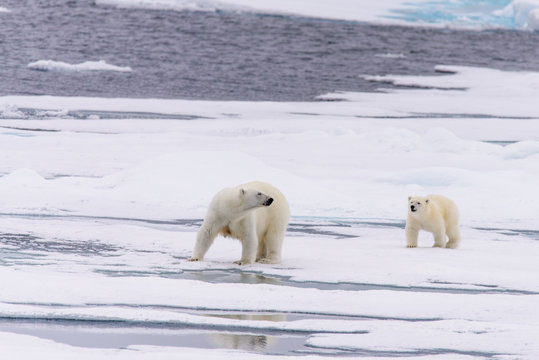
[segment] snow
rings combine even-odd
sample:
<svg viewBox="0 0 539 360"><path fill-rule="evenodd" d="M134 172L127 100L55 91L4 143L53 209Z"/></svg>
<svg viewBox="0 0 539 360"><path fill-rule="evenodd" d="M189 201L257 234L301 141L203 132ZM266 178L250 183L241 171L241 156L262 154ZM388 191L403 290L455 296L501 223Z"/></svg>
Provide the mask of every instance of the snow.
<svg viewBox="0 0 539 360"><path fill-rule="evenodd" d="M438 76L387 76L371 78L382 86L389 81L402 87L373 93L334 93L322 97L344 101L289 102L208 101L30 96L0 96L0 319L0 342L6 358L80 358L149 359L188 358L252 359L297 357L317 360L328 355L383 359L406 354L411 359L537 359L539 284L537 258L539 251L537 184L539 180L539 116L536 105L538 73L440 65ZM282 265L234 265L241 252L240 243L218 237L203 262L188 262L199 225L216 190L252 180L265 180L279 187L291 203L292 219L284 244ZM406 249L404 236L407 196L440 193L453 198L461 211L462 248L455 250L432 248L432 235L421 232L418 249ZM76 335L82 331L134 334L126 345L73 345L52 330L61 324ZM204 349L188 343L150 344L136 340L136 334L150 334L157 337L168 335L218 339ZM267 350L244 347L229 351L230 345L252 341L259 337ZM301 344L291 352L277 352L288 337ZM25 329L19 324L40 325L43 331ZM171 116L152 118L152 112Z"/></svg>
<svg viewBox="0 0 539 360"><path fill-rule="evenodd" d="M388 76L383 78L405 85L433 87L424 89L406 88L377 93L340 93L326 96L348 99L340 102L290 103L262 103L135 99L107 99L9 96L0 98L9 114L22 108L38 108L45 112L63 108L58 118L3 120L3 126L14 128L6 132L2 144L3 174L12 174L3 180L6 190L0 209L60 209L80 213L80 194L84 194L84 212L112 216L128 211L129 216L145 217L149 208L159 216L202 217L206 202L219 189L259 177L276 184L289 196L298 216L402 218L402 200L412 194L443 192L454 199L465 210L462 222L467 223L534 224L539 207L527 194L533 193L538 179L537 159L539 150L536 73L516 73L474 68L439 67L453 72L437 76L416 77ZM142 120L126 122L122 120L62 119L75 110L151 112L188 115L199 119L194 121ZM178 199L170 199L170 195L201 186L207 191ZM19 195L33 193L26 204L20 204ZM15 130L37 128L51 131L40 133ZM32 169L38 174L16 173L20 168ZM503 146L485 141L518 141ZM381 193L375 202L364 193ZM139 203L127 205L126 200L139 196ZM463 90L438 90L444 87L457 87ZM35 149L43 149L41 156L35 156ZM245 177L246 166L253 175ZM511 214L504 213L506 206L511 208ZM63 178L64 173L79 176ZM95 165L80 166L81 161Z"/></svg>
<svg viewBox="0 0 539 360"><path fill-rule="evenodd" d="M95 4L129 8L140 8L182 11L222 11L249 12L267 14L288 15L338 20L421 26L449 26L461 28L511 28L529 30L539 30L539 2L535 0L510 0L483 2L466 0L440 1L415 0L409 1L400 0L366 1L359 3L353 0L312 1L306 0L287 1L283 0L222 0L218 1L198 0L97 0Z"/></svg>
<svg viewBox="0 0 539 360"><path fill-rule="evenodd" d="M368 323L364 325L369 329L369 334L349 334L336 336L332 335L317 335L307 340L310 346L325 348L368 349L374 351L385 351L397 349L403 353L413 354L419 349L425 348L436 349L448 349L458 347L463 353L467 352L471 353L475 352L484 353L488 356L502 353L509 348L517 349L521 343L525 343L526 350L536 352L539 347L535 338L537 334L534 329L528 326L522 326L508 325L494 330L488 323L474 322L459 320L451 320L449 321L434 322L419 324L415 323L407 324L392 321ZM470 337L473 337L473 341L469 341Z"/></svg>
<svg viewBox="0 0 539 360"><path fill-rule="evenodd" d="M408 76L402 75L364 76L364 78L371 81L415 88L414 90L386 90L386 94L374 93L370 94L340 93L325 94L318 98L327 100L340 99L358 101L369 107L382 107L384 104L387 110L397 110L405 114L432 114L507 117L519 117L526 118L539 116L539 110L535 104L539 94L538 82L539 78L539 73L535 72L513 71L503 71L494 69L439 65L435 68L442 75L438 76ZM422 103L413 100L422 97L426 100Z"/></svg>
<svg viewBox="0 0 539 360"><path fill-rule="evenodd" d="M132 69L129 67L124 67L108 64L105 60L93 61L86 61L82 63L76 64L71 64L64 62L60 61L48 60L39 60L28 64L28 68L35 70L42 71L71 72L98 71L132 72Z"/></svg>

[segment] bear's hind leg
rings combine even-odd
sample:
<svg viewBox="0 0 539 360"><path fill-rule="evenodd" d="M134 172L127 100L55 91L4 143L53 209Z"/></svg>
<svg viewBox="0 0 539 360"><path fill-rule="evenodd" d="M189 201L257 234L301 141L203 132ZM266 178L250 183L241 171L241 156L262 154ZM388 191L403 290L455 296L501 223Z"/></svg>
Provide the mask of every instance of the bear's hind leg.
<svg viewBox="0 0 539 360"><path fill-rule="evenodd" d="M233 262L240 265L252 264L256 259L258 243L254 221L250 218L251 219L246 219L244 224L245 230L241 237L242 247L242 256L240 260Z"/></svg>
<svg viewBox="0 0 539 360"><path fill-rule="evenodd" d="M264 236L260 241L265 244L266 251L263 257L257 259L258 262L266 264L276 264L281 262L281 258L282 246L286 229L276 231L271 228Z"/></svg>
<svg viewBox="0 0 539 360"><path fill-rule="evenodd" d="M433 233L434 237L434 243L433 247L445 247L446 239L445 229L441 229Z"/></svg>
<svg viewBox="0 0 539 360"><path fill-rule="evenodd" d="M256 259L255 261L258 262L266 257L267 253L265 238L265 233L264 236L260 238L259 237L258 244Z"/></svg>
<svg viewBox="0 0 539 360"><path fill-rule="evenodd" d="M458 227L455 229L448 229L447 234L449 240L446 245L446 248L457 249L460 243L460 232L458 228Z"/></svg>

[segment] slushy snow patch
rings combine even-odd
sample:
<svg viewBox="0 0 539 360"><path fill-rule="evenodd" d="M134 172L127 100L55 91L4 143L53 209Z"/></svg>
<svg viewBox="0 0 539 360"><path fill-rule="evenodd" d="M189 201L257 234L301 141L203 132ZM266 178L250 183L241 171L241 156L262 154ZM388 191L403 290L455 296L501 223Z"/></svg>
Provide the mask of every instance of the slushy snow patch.
<svg viewBox="0 0 539 360"><path fill-rule="evenodd" d="M105 60L95 61L87 61L82 63L76 64L70 64L65 62L49 60L40 60L28 64L28 68L35 70L44 71L69 72L98 71L132 72L132 69L129 67L124 67L108 64Z"/></svg>
<svg viewBox="0 0 539 360"><path fill-rule="evenodd" d="M0 106L0 118L11 119L21 119L25 118L25 114L19 110L17 106L11 105L2 105L4 106Z"/></svg>

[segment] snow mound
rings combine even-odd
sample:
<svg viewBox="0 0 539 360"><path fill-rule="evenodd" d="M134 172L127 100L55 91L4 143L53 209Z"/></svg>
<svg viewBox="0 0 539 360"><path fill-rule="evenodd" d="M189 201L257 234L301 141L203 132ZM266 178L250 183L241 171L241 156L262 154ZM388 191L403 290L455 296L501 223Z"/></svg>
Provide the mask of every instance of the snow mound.
<svg viewBox="0 0 539 360"><path fill-rule="evenodd" d="M124 67L112 65L107 63L103 60L97 61L87 61L82 63L76 64L70 64L65 62L49 60L40 60L28 64L28 68L35 70L42 71L71 72L96 71L105 71L128 72L132 72L132 69L129 67Z"/></svg>
<svg viewBox="0 0 539 360"><path fill-rule="evenodd" d="M330 191L305 182L305 180L289 172L268 165L262 161L248 154L234 151L182 151L164 155L139 164L132 168L104 177L95 188L106 189L109 199L116 198L119 204L127 198L137 198L137 202L158 208L168 203L177 211L187 208L195 212L197 216L202 216L207 205L216 192L226 187L231 187L251 181L261 180L273 184L285 194L291 203L308 204L310 208L321 208L321 204L326 198L313 199L312 194L327 194L331 197L337 196ZM189 189L199 189L199 191L189 191Z"/></svg>
<svg viewBox="0 0 539 360"><path fill-rule="evenodd" d="M381 176L376 178L377 181L397 185L405 185L414 184L427 187L439 187L460 185L464 183L469 182L471 178L475 177L475 174L471 171L460 169L444 167L434 167L432 168L424 168L398 172L390 176Z"/></svg>
<svg viewBox="0 0 539 360"><path fill-rule="evenodd" d="M539 142L535 141L524 141L508 145L504 150L504 154L506 159L524 159L533 156L539 155Z"/></svg>
<svg viewBox="0 0 539 360"><path fill-rule="evenodd" d="M45 184L46 180L42 177L35 171L31 169L22 168L0 178L0 183L2 187L6 186L8 187L13 186L24 187L39 188Z"/></svg>

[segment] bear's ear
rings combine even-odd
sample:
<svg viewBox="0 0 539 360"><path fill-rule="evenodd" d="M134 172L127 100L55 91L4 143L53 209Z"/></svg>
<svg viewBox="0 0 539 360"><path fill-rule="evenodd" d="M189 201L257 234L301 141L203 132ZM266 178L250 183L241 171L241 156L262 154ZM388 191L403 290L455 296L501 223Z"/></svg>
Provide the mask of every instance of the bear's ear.
<svg viewBox="0 0 539 360"><path fill-rule="evenodd" d="M245 195L245 191L242 187L240 190L240 196L241 196Z"/></svg>
<svg viewBox="0 0 539 360"><path fill-rule="evenodd" d="M413 196L408 196L408 201L410 201L412 197Z"/></svg>

